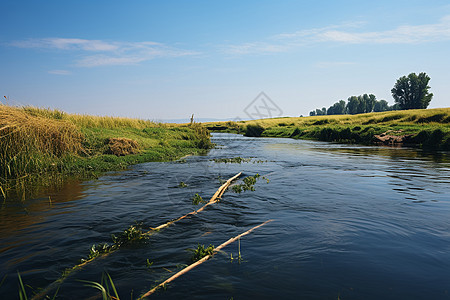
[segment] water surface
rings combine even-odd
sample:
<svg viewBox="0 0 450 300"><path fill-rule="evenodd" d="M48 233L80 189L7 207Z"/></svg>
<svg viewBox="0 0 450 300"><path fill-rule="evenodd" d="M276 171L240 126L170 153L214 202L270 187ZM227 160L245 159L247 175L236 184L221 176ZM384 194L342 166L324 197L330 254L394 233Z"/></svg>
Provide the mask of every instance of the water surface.
<svg viewBox="0 0 450 300"><path fill-rule="evenodd" d="M190 253L185 249L196 247L197 243L218 245L251 227L270 219L274 221L241 239L242 263L229 259L238 255L238 243L232 244L212 259L170 284L167 290L156 294L153 298L170 299L192 298L199 299L339 299L450 299L450 161L447 153L427 153L416 149L372 147L286 139L250 138L229 134L214 134L213 141L219 145L205 156L193 156L178 162L140 164L122 172L109 174L95 181L67 183L62 190L41 197L24 202L7 201L0 210L0 280L7 275L0 292L2 299L17 299L17 270L25 283L35 288L43 288L59 277L62 271L87 255L92 244L110 241L110 234L122 231L136 222L141 222L147 227L155 227L195 209L190 199L196 192L208 200L220 185L220 179L226 179L243 170L245 176L260 173L271 181L258 180L255 191L237 194L227 190L221 202L190 218L183 220L152 236L148 243L125 248L90 264L66 280L59 291L60 299L85 299L97 295L95 290L85 287L78 280L100 281L102 272L107 271L112 277L122 299L135 298L189 263ZM252 159L250 163L234 164L215 163L212 158L230 158L239 156ZM175 188L181 180L189 185L186 189ZM146 259L154 263L150 269L146 267Z"/></svg>

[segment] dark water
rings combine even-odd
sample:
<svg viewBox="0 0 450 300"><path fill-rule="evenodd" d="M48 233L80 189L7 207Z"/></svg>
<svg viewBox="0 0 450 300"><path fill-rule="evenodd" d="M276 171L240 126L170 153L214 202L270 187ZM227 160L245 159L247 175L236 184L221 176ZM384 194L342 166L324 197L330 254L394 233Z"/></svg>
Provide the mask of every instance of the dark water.
<svg viewBox="0 0 450 300"><path fill-rule="evenodd" d="M286 139L245 138L237 135L214 134L214 142L222 145L205 156L187 158L185 163L150 163L134 166L130 170L105 176L96 181L68 184L60 191L44 197L23 202L6 202L0 210L0 280L7 276L0 290L0 299L18 299L18 270L25 283L35 288L43 288L59 277L63 270L76 264L79 258L86 256L91 244L110 241L110 234L119 232L136 222L154 227L193 210L190 197L197 192L207 200L220 185L218 177L226 179L241 171L246 175L262 174L269 178L270 183L258 180L255 191L236 194L231 191L226 192L221 202L190 218L183 220L152 236L148 243L120 250L83 268L65 281L58 294L61 299L85 299L98 295L94 289L86 287L79 280L100 281L102 272L107 271L112 277L122 299L136 298L189 262L190 253L184 249L196 247L197 243L218 245L230 238L268 219L276 220L241 239L242 262L230 261L230 253L237 257L238 243L231 244L212 259L170 284L167 290L152 297L163 299L386 299L450 299L450 161L447 153L428 154L419 150L334 144ZM212 162L211 158L229 158L238 156L254 158L251 163L229 164ZM175 188L181 180L189 185L186 189ZM155 263L149 270L146 266L146 259Z"/></svg>

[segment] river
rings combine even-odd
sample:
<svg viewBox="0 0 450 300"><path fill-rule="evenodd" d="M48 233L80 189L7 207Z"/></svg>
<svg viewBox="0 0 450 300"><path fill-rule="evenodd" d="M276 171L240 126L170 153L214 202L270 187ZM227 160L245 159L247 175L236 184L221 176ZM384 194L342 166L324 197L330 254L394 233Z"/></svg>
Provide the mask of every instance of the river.
<svg viewBox="0 0 450 300"><path fill-rule="evenodd" d="M108 271L122 299L136 298L190 262L191 253L185 249L197 247L197 243L216 246L258 224L270 219L275 220L239 240L242 261L237 260L239 243L233 243L205 263L169 284L167 288L150 297L164 299L443 299L450 299L450 160L447 152L429 153L416 149L353 145L288 139L250 138L232 134L216 133L212 139L218 146L204 156L192 156L176 162L147 163L134 166L125 171L106 174L97 180L82 182L67 182L59 191L50 191L42 197L21 202L9 200L2 204L0 212L0 281L4 279L0 292L0 299L18 299L18 270L24 282L36 289L45 287L60 277L63 270L72 266L88 254L92 244L111 241L110 235L122 231L138 221L146 227L155 227L200 207L191 204L191 197L196 193L208 200L220 185L220 179L227 179L242 170L244 176L260 174L270 180L258 179L254 190L238 194L228 189L220 202L155 234L145 243L123 248L86 266L73 274L63 283L58 293L58 299L87 299L99 294L78 280L100 281L103 272ZM240 163L221 163L211 159L245 157L252 160ZM181 181L187 184L186 188L177 188Z"/></svg>

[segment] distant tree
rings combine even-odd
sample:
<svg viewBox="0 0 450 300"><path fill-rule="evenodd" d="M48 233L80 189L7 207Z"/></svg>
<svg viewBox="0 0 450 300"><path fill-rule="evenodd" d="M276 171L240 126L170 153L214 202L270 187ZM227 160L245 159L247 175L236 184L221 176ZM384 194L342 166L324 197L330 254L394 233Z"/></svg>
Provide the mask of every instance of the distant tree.
<svg viewBox="0 0 450 300"><path fill-rule="evenodd" d="M376 101L376 96L372 94L366 95L368 94L364 94L362 97L365 104L364 111L361 113L369 113L373 111L374 107L375 104L377 100Z"/></svg>
<svg viewBox="0 0 450 300"><path fill-rule="evenodd" d="M398 105L400 109L423 109L427 108L434 94L427 92L430 88L428 85L430 78L426 73L423 72L418 75L411 73L407 76L400 77L395 84L393 89L391 91L393 97L395 101Z"/></svg>
<svg viewBox="0 0 450 300"><path fill-rule="evenodd" d="M358 109L360 106L360 101L358 97L356 96L352 96L348 98L347 108L347 112L350 114L356 114L358 113Z"/></svg>
<svg viewBox="0 0 450 300"><path fill-rule="evenodd" d="M345 114L346 112L346 102L343 100L339 100L341 101L337 102L328 108L327 113L327 115L338 115Z"/></svg>
<svg viewBox="0 0 450 300"><path fill-rule="evenodd" d="M375 102L373 111L376 112L382 112L386 111L391 110L387 101L385 100L380 100Z"/></svg>
<svg viewBox="0 0 450 300"><path fill-rule="evenodd" d="M316 111L312 111L308 114L311 116L316 116Z"/></svg>

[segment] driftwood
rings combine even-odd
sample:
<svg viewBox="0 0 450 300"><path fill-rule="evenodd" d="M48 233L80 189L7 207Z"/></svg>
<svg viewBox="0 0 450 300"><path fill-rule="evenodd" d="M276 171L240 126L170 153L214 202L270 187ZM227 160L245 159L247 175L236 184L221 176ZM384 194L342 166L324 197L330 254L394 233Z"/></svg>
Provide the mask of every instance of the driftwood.
<svg viewBox="0 0 450 300"><path fill-rule="evenodd" d="M149 291L140 297L139 299L142 299L147 297L151 295L158 289L164 286L172 281L188 272L204 262L208 260L216 253L228 245L234 242L244 236L250 233L254 230L274 220L269 220L265 222L250 229L243 233L242 233L235 237L231 238L214 249L214 253L212 255L208 255L204 257L196 262L188 266L175 274Z"/></svg>
<svg viewBox="0 0 450 300"><path fill-rule="evenodd" d="M179 218L168 222L157 227L151 229L148 233L151 233L152 231L159 230L170 225L183 219L191 215L194 215L203 210L209 205L210 205L219 201L223 194L230 185L232 181L241 176L242 172L239 172L239 173L235 175L229 179L223 184L220 187L214 194L208 202L200 208L189 213Z"/></svg>

